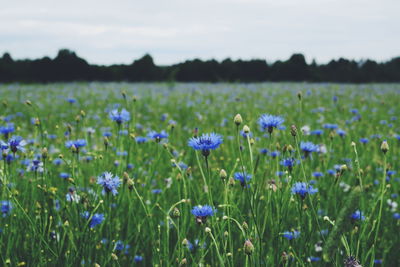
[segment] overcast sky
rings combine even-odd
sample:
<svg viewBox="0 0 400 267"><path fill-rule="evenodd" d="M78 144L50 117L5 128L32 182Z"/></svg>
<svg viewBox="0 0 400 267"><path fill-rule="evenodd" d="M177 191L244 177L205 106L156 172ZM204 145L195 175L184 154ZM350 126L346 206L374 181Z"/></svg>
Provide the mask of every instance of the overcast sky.
<svg viewBox="0 0 400 267"><path fill-rule="evenodd" d="M31 1L11 0L13 1L1 1L0 16L0 55L8 50L14 58L35 58L47 55L54 58L59 48L69 48L91 63L107 64L116 63L129 63L146 53L150 53L157 64L168 64L195 58L207 59L212 58L223 59L227 57L239 59L263 58L270 62L279 59L287 59L292 53L299 52L305 54L308 61L326 62L333 58L345 57L352 59L363 59L368 58L384 61L396 56L400 56L400 0L208 0L132 0L128 1L116 0L81 0L57 1L53 0Z"/></svg>

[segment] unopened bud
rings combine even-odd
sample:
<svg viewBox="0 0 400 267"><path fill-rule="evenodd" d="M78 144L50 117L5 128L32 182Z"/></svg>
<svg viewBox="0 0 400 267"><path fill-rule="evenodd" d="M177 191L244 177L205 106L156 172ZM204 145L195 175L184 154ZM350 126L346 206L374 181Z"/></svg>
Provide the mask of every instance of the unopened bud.
<svg viewBox="0 0 400 267"><path fill-rule="evenodd" d="M183 258L179 264L179 266L187 265L187 259L185 258Z"/></svg>
<svg viewBox="0 0 400 267"><path fill-rule="evenodd" d="M246 240L244 244L243 251L244 249L245 254L250 255L253 253L254 249L254 245L252 244L250 240Z"/></svg>
<svg viewBox="0 0 400 267"><path fill-rule="evenodd" d="M26 105L31 106L32 106L32 104L30 100L26 100L25 103Z"/></svg>
<svg viewBox="0 0 400 267"><path fill-rule="evenodd" d="M46 147L42 149L42 158L45 159L48 157L48 151Z"/></svg>
<svg viewBox="0 0 400 267"><path fill-rule="evenodd" d="M233 177L230 177L229 180L229 184L230 186L234 186L235 185L235 181Z"/></svg>
<svg viewBox="0 0 400 267"><path fill-rule="evenodd" d="M174 208L173 212L172 213L172 217L177 218L179 218L181 214L180 213L179 209L178 208Z"/></svg>
<svg viewBox="0 0 400 267"><path fill-rule="evenodd" d="M291 134L294 138L297 134L297 127L295 125L291 125Z"/></svg>
<svg viewBox="0 0 400 267"><path fill-rule="evenodd" d="M126 91L125 90L121 92L121 94L125 100L126 98Z"/></svg>
<svg viewBox="0 0 400 267"><path fill-rule="evenodd" d="M234 118L234 122L238 127L243 121L243 120L240 114L237 114Z"/></svg>
<svg viewBox="0 0 400 267"><path fill-rule="evenodd" d="M247 222L244 221L242 224L243 229L248 230L248 226Z"/></svg>
<svg viewBox="0 0 400 267"><path fill-rule="evenodd" d="M221 169L220 172L220 177L223 181L224 180L227 178L227 174L225 170L223 169Z"/></svg>
<svg viewBox="0 0 400 267"><path fill-rule="evenodd" d="M207 233L211 233L211 228L207 227L205 229L206 234Z"/></svg>
<svg viewBox="0 0 400 267"><path fill-rule="evenodd" d="M302 93L300 90L297 94L298 99L301 100L302 98Z"/></svg>
<svg viewBox="0 0 400 267"><path fill-rule="evenodd" d="M243 130L244 133L249 134L250 132L250 128L246 125L244 125Z"/></svg>
<svg viewBox="0 0 400 267"><path fill-rule="evenodd" d="M381 145L381 150L385 155L389 150L389 146L386 140L384 140Z"/></svg>

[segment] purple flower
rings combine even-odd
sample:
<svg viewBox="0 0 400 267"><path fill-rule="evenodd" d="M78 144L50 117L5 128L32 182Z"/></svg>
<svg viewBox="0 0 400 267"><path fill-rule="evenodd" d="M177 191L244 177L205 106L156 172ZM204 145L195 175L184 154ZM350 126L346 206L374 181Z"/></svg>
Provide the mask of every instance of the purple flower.
<svg viewBox="0 0 400 267"><path fill-rule="evenodd" d="M103 195L107 193L107 194L111 192L114 195L118 194L117 188L119 187L121 183L119 177L117 176L114 177L113 174L112 174L108 172L104 172L102 175L98 176L98 179L97 184L102 185L103 187L102 195L103 193Z"/></svg>

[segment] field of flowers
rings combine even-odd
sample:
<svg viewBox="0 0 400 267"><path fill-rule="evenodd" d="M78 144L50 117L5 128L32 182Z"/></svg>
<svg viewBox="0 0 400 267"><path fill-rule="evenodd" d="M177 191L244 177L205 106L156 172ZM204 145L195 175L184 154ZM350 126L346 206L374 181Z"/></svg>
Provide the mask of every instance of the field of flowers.
<svg viewBox="0 0 400 267"><path fill-rule="evenodd" d="M236 84L139 84L117 83L73 83L40 85L0 85L1 100L0 119L0 177L1 181L0 256L1 266L293 266L400 266L400 215L397 202L400 191L399 165L400 147L400 85L392 84L347 85L294 83Z"/></svg>

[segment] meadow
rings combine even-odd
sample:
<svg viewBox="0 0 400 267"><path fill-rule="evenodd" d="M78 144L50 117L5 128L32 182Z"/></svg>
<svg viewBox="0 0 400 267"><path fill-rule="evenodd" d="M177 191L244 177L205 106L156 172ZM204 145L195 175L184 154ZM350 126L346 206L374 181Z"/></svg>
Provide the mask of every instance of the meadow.
<svg viewBox="0 0 400 267"><path fill-rule="evenodd" d="M347 84L271 83L250 84L154 83L58 83L54 84L0 84L1 101L0 118L0 177L1 181L0 258L2 266L346 266L400 266L400 216L397 202L400 191L399 160L400 151L399 100L400 84Z"/></svg>

